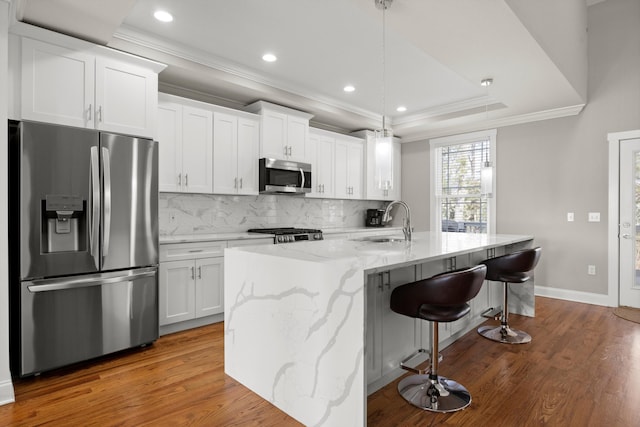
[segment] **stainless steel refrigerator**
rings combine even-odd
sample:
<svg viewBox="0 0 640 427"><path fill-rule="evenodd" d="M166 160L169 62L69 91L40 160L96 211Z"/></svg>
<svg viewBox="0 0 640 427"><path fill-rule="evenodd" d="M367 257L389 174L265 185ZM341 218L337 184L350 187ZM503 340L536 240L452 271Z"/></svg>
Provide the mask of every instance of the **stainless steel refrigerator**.
<svg viewBox="0 0 640 427"><path fill-rule="evenodd" d="M10 333L11 366L14 375L26 376L125 349L150 343L158 338L158 227L157 223L158 195L157 173L158 157L157 141L83 129L31 122L13 122L9 123Z"/></svg>

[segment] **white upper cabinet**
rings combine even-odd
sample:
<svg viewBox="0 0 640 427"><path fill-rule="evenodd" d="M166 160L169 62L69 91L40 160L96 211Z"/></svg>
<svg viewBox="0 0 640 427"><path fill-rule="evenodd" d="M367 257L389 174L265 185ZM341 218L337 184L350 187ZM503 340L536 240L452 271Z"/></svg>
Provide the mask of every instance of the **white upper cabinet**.
<svg viewBox="0 0 640 427"><path fill-rule="evenodd" d="M157 73L165 66L98 46L80 50L47 43L25 37L19 39L21 43L20 98L19 118L78 127L91 128L138 136L155 137L157 102ZM18 74L14 68L13 73Z"/></svg>
<svg viewBox="0 0 640 427"><path fill-rule="evenodd" d="M158 125L157 138L159 142L159 190L170 192L213 193L213 112L185 105L170 101L161 96L158 109L159 121Z"/></svg>
<svg viewBox="0 0 640 427"><path fill-rule="evenodd" d="M364 168L364 143L361 139L344 136L340 136L336 138L335 147L335 198L341 198L360 199L364 198L363 184Z"/></svg>
<svg viewBox="0 0 640 427"><path fill-rule="evenodd" d="M335 169L334 165L335 159L335 138L332 133L320 130L311 129L309 136L309 146L312 168L312 190L306 197L331 198L335 197L334 188Z"/></svg>
<svg viewBox="0 0 640 427"><path fill-rule="evenodd" d="M260 158L271 158L304 162L310 162L310 155L308 146L309 130L309 120L312 115L262 101L259 101L248 106L245 110L254 113L260 114L261 118L260 149L259 154Z"/></svg>
<svg viewBox="0 0 640 427"><path fill-rule="evenodd" d="M363 138L365 142L365 180L366 184L365 195L366 199L371 200L397 200L401 198L401 145L398 138L394 138L392 154L393 176L392 188L388 189L377 188L375 177L375 149L374 132L370 131L361 131L350 134Z"/></svg>
<svg viewBox="0 0 640 427"><path fill-rule="evenodd" d="M221 194L258 194L258 161L259 123L258 119L251 119L228 113L214 112L214 121L213 125L214 133L214 176L213 181L214 193Z"/></svg>

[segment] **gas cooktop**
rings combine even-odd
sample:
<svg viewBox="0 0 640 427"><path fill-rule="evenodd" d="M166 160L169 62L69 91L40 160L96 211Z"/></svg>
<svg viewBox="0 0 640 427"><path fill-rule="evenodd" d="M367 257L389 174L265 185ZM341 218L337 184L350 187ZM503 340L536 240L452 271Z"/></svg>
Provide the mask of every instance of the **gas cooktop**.
<svg viewBox="0 0 640 427"><path fill-rule="evenodd" d="M274 244L285 243L291 243L299 241L304 241L323 240L322 231L318 229L312 229L288 227L284 227L282 228L273 228L253 229L249 229L248 232L253 233L270 234L274 234Z"/></svg>

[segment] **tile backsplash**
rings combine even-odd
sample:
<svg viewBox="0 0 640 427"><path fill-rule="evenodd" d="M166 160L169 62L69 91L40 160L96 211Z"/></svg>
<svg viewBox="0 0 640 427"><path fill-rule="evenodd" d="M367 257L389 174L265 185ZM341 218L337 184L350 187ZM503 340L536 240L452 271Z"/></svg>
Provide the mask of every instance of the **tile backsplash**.
<svg viewBox="0 0 640 427"><path fill-rule="evenodd" d="M203 234L208 233L241 232L251 228L278 227L301 227L322 229L365 226L366 209L385 207L386 203L378 201L323 199L315 199L296 196L266 195L249 196L167 193L159 193L159 235Z"/></svg>

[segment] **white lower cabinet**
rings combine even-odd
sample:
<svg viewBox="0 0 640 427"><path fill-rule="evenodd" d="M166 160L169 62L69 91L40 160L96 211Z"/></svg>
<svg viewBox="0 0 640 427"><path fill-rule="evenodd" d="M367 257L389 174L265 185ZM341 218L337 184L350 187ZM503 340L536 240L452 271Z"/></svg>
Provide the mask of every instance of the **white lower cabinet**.
<svg viewBox="0 0 640 427"><path fill-rule="evenodd" d="M390 297L393 290L397 287L416 280L416 266L411 266L369 275L367 279L366 346L365 350L367 365L367 383L370 384L390 374L399 367L400 362L420 347L420 321L394 312L390 308Z"/></svg>
<svg viewBox="0 0 640 427"><path fill-rule="evenodd" d="M223 312L223 303L224 279L223 268L224 262L223 251L226 246L226 241L221 242L174 244L161 245L159 305L160 326L218 314Z"/></svg>

